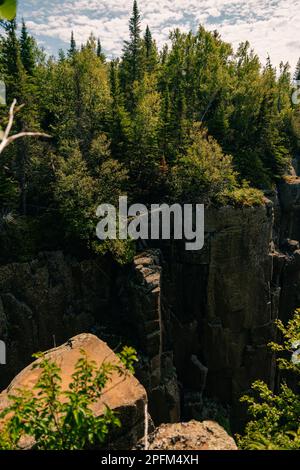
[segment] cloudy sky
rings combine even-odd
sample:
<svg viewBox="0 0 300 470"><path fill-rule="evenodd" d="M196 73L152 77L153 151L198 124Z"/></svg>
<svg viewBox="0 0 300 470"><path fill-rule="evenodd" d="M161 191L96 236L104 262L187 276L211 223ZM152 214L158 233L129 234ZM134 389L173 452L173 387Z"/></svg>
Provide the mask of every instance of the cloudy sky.
<svg viewBox="0 0 300 470"><path fill-rule="evenodd" d="M300 55L300 0L180 0L140 0L139 5L142 15L142 23L144 28L148 23L160 47L167 40L169 31L175 27L179 27L183 30L195 30L200 22L209 29L218 29L224 40L231 42L236 47L240 42L248 39L263 61L269 53L274 65L278 65L281 60L288 61L294 67ZM19 16L24 16L30 30L49 53L56 53L60 47L64 48L68 47L70 32L73 28L77 44L85 41L91 32L100 37L105 52L110 56L119 54L122 49L122 42L128 35L128 20L132 6L132 0L19 0Z"/></svg>

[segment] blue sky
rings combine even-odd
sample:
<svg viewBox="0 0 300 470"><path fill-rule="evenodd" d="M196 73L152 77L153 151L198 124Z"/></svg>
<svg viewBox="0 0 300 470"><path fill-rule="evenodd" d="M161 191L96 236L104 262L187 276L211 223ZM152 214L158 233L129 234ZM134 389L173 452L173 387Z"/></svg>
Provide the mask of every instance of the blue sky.
<svg viewBox="0 0 300 470"><path fill-rule="evenodd" d="M235 0L140 0L139 5L142 15L142 23L144 28L148 23L160 47L167 40L169 31L175 27L179 27L183 30L187 31L191 29L195 30L200 22L209 29L218 29L224 40L231 42L236 47L240 42L248 39L264 63L268 53L274 65L278 65L281 60L289 62L294 67L300 55L300 0L251 0L247 1ZM132 7L132 0L19 0L19 16L24 16L29 29L48 53L56 53L60 47L67 48L69 43L70 33L73 28L77 44L85 41L91 32L100 37L105 52L111 57L121 53L123 39L128 37L128 20Z"/></svg>

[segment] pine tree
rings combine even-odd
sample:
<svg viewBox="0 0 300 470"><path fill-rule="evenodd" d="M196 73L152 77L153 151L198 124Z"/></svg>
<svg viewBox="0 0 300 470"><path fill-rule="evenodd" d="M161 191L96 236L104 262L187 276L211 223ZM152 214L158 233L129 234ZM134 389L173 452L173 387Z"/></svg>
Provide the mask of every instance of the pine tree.
<svg viewBox="0 0 300 470"><path fill-rule="evenodd" d="M95 35L92 33L91 33L86 43L86 47L92 51L96 54L97 52L97 44Z"/></svg>
<svg viewBox="0 0 300 470"><path fill-rule="evenodd" d="M38 125L37 119L36 100L34 94L36 89L33 78L30 74L33 70L35 64L34 55L34 40L28 35L24 21L23 24L21 37L19 41L16 32L16 21L14 20L5 24L6 37L3 42L3 47L5 78L5 82L7 86L7 101L10 103L15 98L18 104L24 104L25 108L18 113L14 121L14 130L19 131L34 130ZM18 180L20 192L20 211L24 216L27 210L28 174L30 167L32 155L32 150L35 144L25 140L16 142L12 149L15 178Z"/></svg>
<svg viewBox="0 0 300 470"><path fill-rule="evenodd" d="M64 50L60 48L58 52L58 58L60 63L64 62L66 60L66 56Z"/></svg>
<svg viewBox="0 0 300 470"><path fill-rule="evenodd" d="M127 107L131 112L135 109L134 87L134 83L141 80L143 75L143 42L141 38L141 18L136 0L134 0L132 15L129 22L130 41L125 41L123 52L123 59L120 70L120 79L123 90L125 93Z"/></svg>
<svg viewBox="0 0 300 470"><path fill-rule="evenodd" d="M33 38L29 35L27 30L26 25L23 18L22 22L22 26L20 38L20 49L21 59L24 67L26 71L29 75L32 75L35 67L35 61L34 42Z"/></svg>
<svg viewBox="0 0 300 470"><path fill-rule="evenodd" d="M300 80L300 57L297 63L295 72L294 77L295 80Z"/></svg>
<svg viewBox="0 0 300 470"><path fill-rule="evenodd" d="M152 35L149 26L147 25L144 38L146 55L146 57L148 60L151 54L152 46Z"/></svg>
<svg viewBox="0 0 300 470"><path fill-rule="evenodd" d="M68 57L72 58L76 52L77 48L76 47L76 42L74 38L74 34L72 30L71 34L70 45L70 47L68 51Z"/></svg>
<svg viewBox="0 0 300 470"><path fill-rule="evenodd" d="M111 114L112 122L110 127L111 131L111 145L112 155L120 161L125 161L128 151L128 146L131 129L131 122L129 116L124 107L123 98L120 90L118 68L118 60L112 60L110 63L110 88L112 100Z"/></svg>
<svg viewBox="0 0 300 470"><path fill-rule="evenodd" d="M165 161L169 160L170 153L172 153L171 149L170 149L172 141L171 130L171 114L170 112L171 108L169 88L167 84L165 92L163 94L163 98L161 114L162 116L161 122L160 143L163 154L163 157Z"/></svg>
<svg viewBox="0 0 300 470"><path fill-rule="evenodd" d="M96 54L97 52L97 57L99 57L102 62L105 62L105 56L103 52L102 51L102 47L100 39L98 37L97 42L97 49Z"/></svg>
<svg viewBox="0 0 300 470"><path fill-rule="evenodd" d="M134 0L133 7L132 17L131 17L129 22L130 38L130 43L128 44L131 57L131 71L132 75L131 78L132 82L139 79L141 76L141 38L140 40L141 29L140 22L141 24L141 19L138 7L136 0Z"/></svg>
<svg viewBox="0 0 300 470"><path fill-rule="evenodd" d="M156 66L158 62L158 55L157 48L155 42L152 38L152 35L149 26L147 25L144 37L145 59L145 68L147 72L151 72L154 71Z"/></svg>
<svg viewBox="0 0 300 470"><path fill-rule="evenodd" d="M22 95L22 90L24 79L24 69L21 58L20 44L18 40L16 32L17 28L16 19L8 22L5 22L4 27L6 34L2 44L3 60L4 58L2 66L5 76L5 80L6 84L8 101L12 101L15 97L19 101L21 101Z"/></svg>

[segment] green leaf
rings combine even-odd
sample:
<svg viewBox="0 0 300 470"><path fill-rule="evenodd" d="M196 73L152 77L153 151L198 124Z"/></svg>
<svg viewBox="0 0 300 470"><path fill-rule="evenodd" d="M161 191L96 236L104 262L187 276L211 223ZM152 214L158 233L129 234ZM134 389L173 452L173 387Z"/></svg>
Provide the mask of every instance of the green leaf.
<svg viewBox="0 0 300 470"><path fill-rule="evenodd" d="M0 19L12 20L14 19L16 15L17 5L17 0L0 0Z"/></svg>

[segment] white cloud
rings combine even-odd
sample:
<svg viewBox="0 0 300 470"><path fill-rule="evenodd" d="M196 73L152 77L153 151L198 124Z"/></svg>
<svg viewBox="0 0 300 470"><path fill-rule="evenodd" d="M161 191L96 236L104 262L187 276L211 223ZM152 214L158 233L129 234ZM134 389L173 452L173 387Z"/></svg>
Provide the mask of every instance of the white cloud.
<svg viewBox="0 0 300 470"><path fill-rule="evenodd" d="M242 41L249 40L263 61L269 53L274 64L278 65L281 60L290 62L293 68L300 55L300 43L297 39L300 21L300 0L249 0L159 0L139 0L139 4L142 15L142 22L144 29L147 23L155 34L158 45L162 46L168 38L169 30L179 26L185 30L196 29L200 22L209 29L218 29L224 40L232 42L235 47ZM67 48L72 28L78 43L85 42L91 32L100 37L105 51L110 55L120 54L122 47L122 41L128 37L128 20L132 6L132 0L52 0L51 4L45 0L28 0L20 4L20 9L32 33L36 35L39 40L46 44L47 36L51 41L52 49L63 46Z"/></svg>

